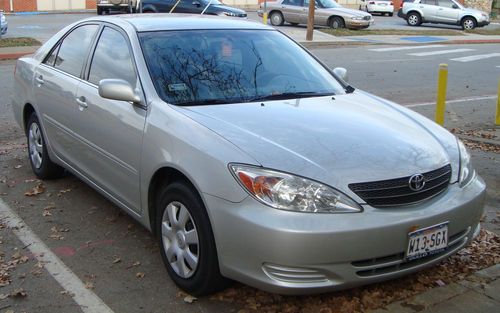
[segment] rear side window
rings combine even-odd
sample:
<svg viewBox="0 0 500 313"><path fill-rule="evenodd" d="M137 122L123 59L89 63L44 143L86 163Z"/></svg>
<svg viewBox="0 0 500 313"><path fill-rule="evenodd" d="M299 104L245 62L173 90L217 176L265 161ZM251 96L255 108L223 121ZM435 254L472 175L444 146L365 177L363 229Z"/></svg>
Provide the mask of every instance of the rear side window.
<svg viewBox="0 0 500 313"><path fill-rule="evenodd" d="M73 30L63 41L60 46L55 62L54 67L72 75L79 77L88 51L93 38L99 26L97 25L84 25ZM47 61L49 61L52 57L51 55Z"/></svg>
<svg viewBox="0 0 500 313"><path fill-rule="evenodd" d="M105 27L101 35L97 45L95 51L92 61L88 82L98 85L99 81L103 79L121 79L125 80L135 87L137 77L134 68L134 66L127 41L121 33L109 27Z"/></svg>
<svg viewBox="0 0 500 313"><path fill-rule="evenodd" d="M440 7L452 8L454 4L451 0L439 0L438 2Z"/></svg>
<svg viewBox="0 0 500 313"><path fill-rule="evenodd" d="M433 5L437 5L436 2L436 0L422 0L421 2L422 4Z"/></svg>

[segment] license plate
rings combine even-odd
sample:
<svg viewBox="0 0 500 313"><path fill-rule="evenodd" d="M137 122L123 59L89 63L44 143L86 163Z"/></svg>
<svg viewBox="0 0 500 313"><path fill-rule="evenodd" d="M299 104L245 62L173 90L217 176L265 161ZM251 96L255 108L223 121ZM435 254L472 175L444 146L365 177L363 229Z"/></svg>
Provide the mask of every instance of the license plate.
<svg viewBox="0 0 500 313"><path fill-rule="evenodd" d="M434 254L444 251L448 244L448 221L437 225L417 230L408 234L409 240L406 255L406 260L412 260L425 257Z"/></svg>

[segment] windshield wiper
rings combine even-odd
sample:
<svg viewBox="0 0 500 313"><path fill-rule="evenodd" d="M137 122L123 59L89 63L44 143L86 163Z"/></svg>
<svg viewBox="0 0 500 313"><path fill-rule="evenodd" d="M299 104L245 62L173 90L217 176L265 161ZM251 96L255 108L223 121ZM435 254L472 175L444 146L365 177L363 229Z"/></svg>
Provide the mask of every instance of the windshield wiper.
<svg viewBox="0 0 500 313"><path fill-rule="evenodd" d="M183 106L187 106L206 105L225 104L231 103L231 101L227 99L203 99L199 100L196 100L180 102L174 103L174 105Z"/></svg>
<svg viewBox="0 0 500 313"><path fill-rule="evenodd" d="M247 102L263 101L268 100L277 100L290 99L301 98L314 97L327 96L336 95L332 92L325 93L323 92L288 92L286 93L274 94L262 96L258 96L253 98L248 99Z"/></svg>

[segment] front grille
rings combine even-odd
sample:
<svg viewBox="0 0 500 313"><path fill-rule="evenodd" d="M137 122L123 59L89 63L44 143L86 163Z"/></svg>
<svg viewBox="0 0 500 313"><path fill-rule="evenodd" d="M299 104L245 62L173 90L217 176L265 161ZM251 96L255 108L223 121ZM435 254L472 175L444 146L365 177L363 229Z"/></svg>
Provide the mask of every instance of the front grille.
<svg viewBox="0 0 500 313"><path fill-rule="evenodd" d="M444 191L448 186L451 176L451 167L449 164L438 169L422 174L424 176L425 184L422 190L416 191L410 189L409 184L410 176L394 179L370 182L349 184L349 188L368 204L374 207L385 207L411 204L420 202L435 196Z"/></svg>
<svg viewBox="0 0 500 313"><path fill-rule="evenodd" d="M356 273L358 276L365 277L375 276L393 273L399 271L413 268L420 265L426 264L447 254L453 253L462 248L469 238L467 235L471 232L471 227L468 228L452 236L450 236L448 245L446 249L439 253L429 255L425 257L413 260L406 260L403 252L388 256L352 262L351 265L358 269Z"/></svg>
<svg viewBox="0 0 500 313"><path fill-rule="evenodd" d="M364 16L364 20L370 20L371 18L371 16Z"/></svg>

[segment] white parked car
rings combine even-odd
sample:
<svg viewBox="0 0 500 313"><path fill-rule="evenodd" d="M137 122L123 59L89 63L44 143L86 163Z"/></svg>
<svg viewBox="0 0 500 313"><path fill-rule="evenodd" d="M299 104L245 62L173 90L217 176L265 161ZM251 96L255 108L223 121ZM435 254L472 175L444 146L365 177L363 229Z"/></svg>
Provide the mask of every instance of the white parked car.
<svg viewBox="0 0 500 313"><path fill-rule="evenodd" d="M383 15L388 14L389 16L393 16L394 8L393 2L389 0L361 0L361 3L359 7L359 10L363 10L369 13L379 13Z"/></svg>

